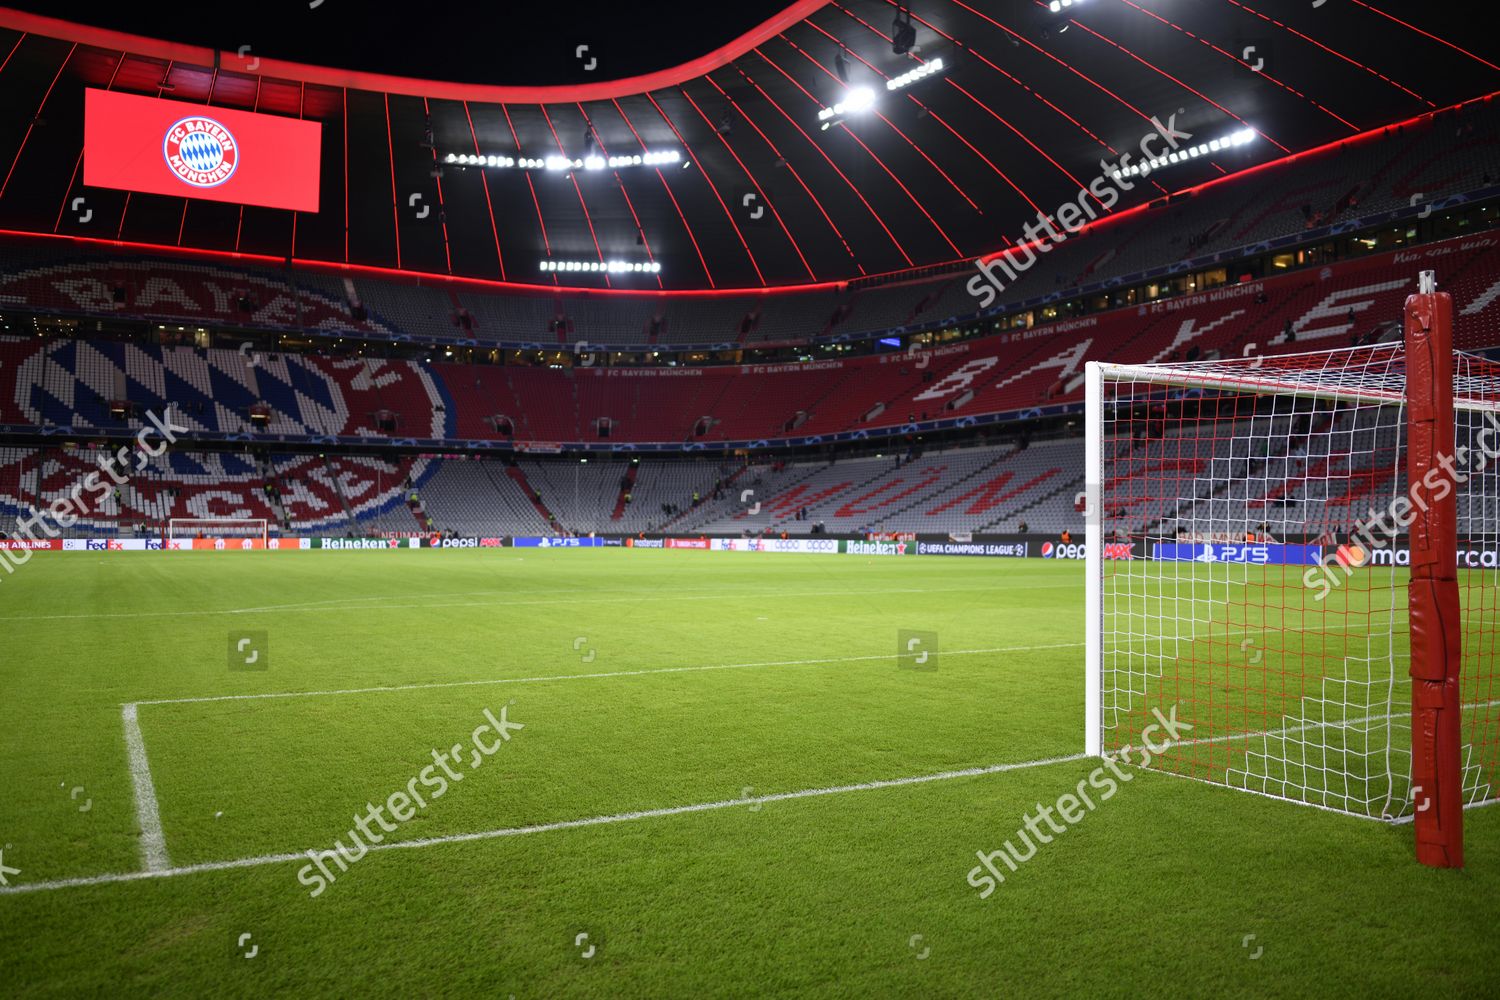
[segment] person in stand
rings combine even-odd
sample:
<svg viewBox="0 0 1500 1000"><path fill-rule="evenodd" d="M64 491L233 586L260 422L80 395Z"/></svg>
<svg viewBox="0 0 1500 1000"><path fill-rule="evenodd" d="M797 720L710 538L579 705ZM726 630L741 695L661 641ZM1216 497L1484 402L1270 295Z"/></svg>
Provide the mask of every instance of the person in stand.
<svg viewBox="0 0 1500 1000"><path fill-rule="evenodd" d="M1065 545L1072 544L1071 532L1065 529L1061 532L1061 543Z"/></svg>

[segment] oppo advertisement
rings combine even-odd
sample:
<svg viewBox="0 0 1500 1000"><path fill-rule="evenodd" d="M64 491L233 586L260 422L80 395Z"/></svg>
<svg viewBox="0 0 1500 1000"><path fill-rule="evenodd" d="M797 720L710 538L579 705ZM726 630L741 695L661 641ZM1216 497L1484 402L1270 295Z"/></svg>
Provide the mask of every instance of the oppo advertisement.
<svg viewBox="0 0 1500 1000"><path fill-rule="evenodd" d="M310 212L318 211L321 123L93 89L85 90L84 185Z"/></svg>
<svg viewBox="0 0 1500 1000"><path fill-rule="evenodd" d="M732 538L715 538L710 540L713 551L770 552L814 554L839 554L839 544L837 540L831 539Z"/></svg>

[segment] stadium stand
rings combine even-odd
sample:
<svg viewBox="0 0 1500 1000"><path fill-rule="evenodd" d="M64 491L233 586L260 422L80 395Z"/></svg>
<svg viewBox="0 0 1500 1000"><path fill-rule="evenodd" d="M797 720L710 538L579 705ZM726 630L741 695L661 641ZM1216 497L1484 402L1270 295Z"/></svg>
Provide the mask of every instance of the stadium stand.
<svg viewBox="0 0 1500 1000"><path fill-rule="evenodd" d="M914 424L1078 404L1085 359L1143 362L1327 349L1386 337L1419 268L1437 267L1460 312L1459 348L1474 350L1500 344L1500 236L1481 234L1138 305L918 351L784 364L695 367L609 367L601 364L564 369L287 354L261 356L226 349L35 337L0 336L0 422L16 427L139 428L146 411L163 412L170 401L191 433L380 442L394 440L716 444L896 430Z"/></svg>
<svg viewBox="0 0 1500 1000"><path fill-rule="evenodd" d="M543 535L553 533L552 526L526 494L519 483L508 475L501 463L491 460L443 460L419 492L420 503L440 529L476 537L493 534Z"/></svg>
<svg viewBox="0 0 1500 1000"><path fill-rule="evenodd" d="M615 366L595 350L784 345L952 325L978 312L969 267L902 282L798 291L686 295L530 291L471 283L118 252L92 244L9 237L0 242L0 299L8 313L160 323L160 340L0 335L0 421L9 433L126 433L169 411L189 440L88 509L71 534L158 534L172 517L264 518L286 534L401 535L432 529L467 534L701 532L722 534L1059 531L1075 524L1083 456L1077 439L1026 441L1013 433L999 443L915 450L896 436L988 418L1067 413L1080 404L1083 361L1152 362L1315 350L1388 340L1417 270L1434 266L1456 303L1460 349L1500 346L1500 236L1483 233L1225 284L1145 302L901 351L763 364ZM1494 192L1499 113L1488 101L1270 165L1153 205L1060 244L1010 286L992 312L1192 260L1373 217L1417 213L1421 203ZM1308 504L1353 507L1359 495L1317 495L1328 462L1375 470L1381 460L1324 453L1314 444L1298 455L1268 455L1253 469L1246 456L1207 452L1174 458L1193 469L1226 464L1279 485L1263 497L1242 477L1219 496L1187 498L1176 510L1139 511L1140 527L1195 517L1196 505L1262 505L1294 525ZM350 356L335 342L329 354L189 346L195 330L321 333L410 344L458 342L585 351L570 368ZM61 498L96 465L91 448L15 445L0 450L0 508L10 517ZM891 435L886 455L755 462L697 457L526 456L566 446L747 449ZM437 457L446 443L515 448L508 458ZM1128 457L1142 467L1159 460L1160 441ZM406 443L406 456L359 454L359 449Z"/></svg>
<svg viewBox="0 0 1500 1000"><path fill-rule="evenodd" d="M1016 529L1006 522L1027 519L1037 531L1071 525L1072 498L1078 489L1082 450L1076 441L1039 443L1018 451L1013 445L935 451L898 464L893 457L742 466L702 459L625 461L523 460L518 467L496 460L459 458L402 460L360 457L275 456L268 461L240 453L176 451L147 466L66 531L67 537L161 534L170 518L265 518L279 534L408 535L425 531L428 516L435 530L468 535L570 533L632 534L662 530L740 535L768 533L810 534L817 523L830 533L999 531ZM0 507L10 515L60 499L97 467L98 453L90 449L6 448L0 455ZM629 503L623 503L623 482L632 469ZM39 469L42 487L38 495L30 486ZM528 487L541 497L541 507L532 501ZM541 510L556 514L555 525Z"/></svg>
<svg viewBox="0 0 1500 1000"><path fill-rule="evenodd" d="M232 453L173 452L160 470L150 465L71 530L75 534L156 534L170 517L265 517L289 534L405 535L420 532L431 515L435 529L464 535L671 532L733 535L900 532L929 534L1055 532L1078 527L1075 498L1083 486L1081 441L1073 438L932 451L899 460L893 454L842 460L739 465L705 459L563 460L426 459L407 461L279 455L267 463ZM1110 502L1127 505L1132 533L1199 524L1266 522L1272 535L1296 534L1308 524L1353 524L1370 494L1404 482L1393 429L1373 426L1366 411L1338 416L1281 414L1255 417L1231 435L1207 438L1183 429L1136 442L1115 462ZM96 467L87 451L9 448L0 451L0 503L11 508L50 504ZM1169 474L1188 485L1181 496L1132 496L1127 492ZM1465 510L1460 516L1476 531L1494 523L1495 511ZM1267 441L1265 454L1241 453L1252 439ZM532 501L528 485L542 498L542 509ZM627 477L632 500L621 503Z"/></svg>

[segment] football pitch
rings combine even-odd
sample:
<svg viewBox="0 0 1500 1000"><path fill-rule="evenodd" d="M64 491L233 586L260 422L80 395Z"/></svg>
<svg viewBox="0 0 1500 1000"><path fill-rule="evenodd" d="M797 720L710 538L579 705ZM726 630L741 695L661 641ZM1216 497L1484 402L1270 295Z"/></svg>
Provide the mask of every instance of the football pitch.
<svg viewBox="0 0 1500 1000"><path fill-rule="evenodd" d="M1427 870L1413 861L1410 830L1140 770L982 897L967 875L1041 806L1085 783L1100 763L1083 757L1083 564L1076 562L657 551L505 549L37 555L0 584L6 650L0 674L0 873L0 992L14 996L85 995L552 996L1280 996L1500 992L1494 929L1500 921L1500 808L1468 811L1466 870Z"/></svg>

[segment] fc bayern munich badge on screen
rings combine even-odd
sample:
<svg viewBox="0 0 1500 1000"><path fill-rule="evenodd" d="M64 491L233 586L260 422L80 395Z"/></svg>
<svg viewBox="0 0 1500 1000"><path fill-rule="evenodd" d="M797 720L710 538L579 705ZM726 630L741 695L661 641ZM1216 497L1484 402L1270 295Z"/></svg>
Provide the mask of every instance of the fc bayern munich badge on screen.
<svg viewBox="0 0 1500 1000"><path fill-rule="evenodd" d="M163 153L169 169L183 182L196 187L214 187L227 181L234 173L238 165L238 144L232 133L220 123L212 119L199 116L180 119L169 128L164 139Z"/></svg>

